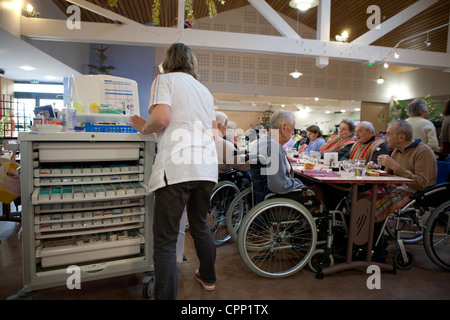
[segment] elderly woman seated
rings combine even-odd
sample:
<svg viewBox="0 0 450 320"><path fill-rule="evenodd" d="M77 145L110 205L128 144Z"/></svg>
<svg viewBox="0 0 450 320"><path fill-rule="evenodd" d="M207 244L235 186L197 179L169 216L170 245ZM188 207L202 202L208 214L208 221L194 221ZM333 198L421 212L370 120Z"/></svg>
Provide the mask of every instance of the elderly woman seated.
<svg viewBox="0 0 450 320"><path fill-rule="evenodd" d="M339 161L349 150L356 141L354 136L355 126L354 122L349 119L343 119L341 122L338 130L338 134L330 138L330 140L319 149L320 153L334 152L338 152L338 157Z"/></svg>

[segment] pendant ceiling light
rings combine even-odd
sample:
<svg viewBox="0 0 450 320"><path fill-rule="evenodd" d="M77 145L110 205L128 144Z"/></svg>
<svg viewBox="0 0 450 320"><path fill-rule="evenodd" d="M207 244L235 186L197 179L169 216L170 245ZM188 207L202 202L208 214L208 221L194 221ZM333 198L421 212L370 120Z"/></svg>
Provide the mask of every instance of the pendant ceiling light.
<svg viewBox="0 0 450 320"><path fill-rule="evenodd" d="M303 75L302 73L298 71L298 55L296 55L296 67L294 72L290 73L290 77L291 75L294 79L298 79L299 77ZM299 31L299 11L297 11L297 35Z"/></svg>
<svg viewBox="0 0 450 320"><path fill-rule="evenodd" d="M301 11L306 11L310 9L311 8L315 7L319 4L319 0L291 0L289 4L291 7L297 9Z"/></svg>
<svg viewBox="0 0 450 320"><path fill-rule="evenodd" d="M291 76L296 79L303 75L303 74L296 69L294 72L290 73L290 77Z"/></svg>

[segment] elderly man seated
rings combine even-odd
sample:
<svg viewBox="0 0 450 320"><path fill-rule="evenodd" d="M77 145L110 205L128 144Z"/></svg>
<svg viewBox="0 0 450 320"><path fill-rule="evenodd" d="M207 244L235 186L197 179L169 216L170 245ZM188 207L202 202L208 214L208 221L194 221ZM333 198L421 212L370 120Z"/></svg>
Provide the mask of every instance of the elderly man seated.
<svg viewBox="0 0 450 320"><path fill-rule="evenodd" d="M269 135L260 137L250 151L250 156L251 170L253 179L255 196L255 204L263 201L265 196L270 193L275 193L279 197L289 198L297 201L302 204L312 213L317 214L323 211L320 200L316 197L314 192L310 189L306 189L302 182L298 179L293 177L294 172L289 160L282 146L290 139L293 133L295 125L295 118L293 114L287 111L279 110L274 113L270 120L270 130ZM300 192L292 192L303 188L306 191ZM258 156L259 162L255 161Z"/></svg>
<svg viewBox="0 0 450 320"><path fill-rule="evenodd" d="M412 126L403 120L398 120L389 124L386 137L388 145L396 149L390 155L381 155L378 159L378 165L385 167L388 173L414 180L414 184L402 185L389 185L378 191L378 199L376 207L376 221L382 221L388 217L391 213L400 208L408 202L410 195L417 191L421 191L435 183L437 176L437 165L436 158L432 149L426 144L419 139L413 140L413 131ZM374 163L369 163L367 167L372 168Z"/></svg>
<svg viewBox="0 0 450 320"><path fill-rule="evenodd" d="M390 153L387 145L382 139L375 136L375 130L371 122L363 121L356 126L355 131L356 142L349 148L348 152L341 157L340 160L356 159L354 160L364 159L366 164L370 162L377 164L379 155L386 155ZM321 184L320 186L321 190L324 195L324 202L328 208L335 208L343 197L347 195L346 191L339 190L334 187L327 184ZM371 187L368 185L360 185L358 189L362 192L367 190ZM340 184L339 187L348 187L348 184Z"/></svg>
<svg viewBox="0 0 450 320"><path fill-rule="evenodd" d="M398 120L389 124L386 137L389 146L395 148L391 156L387 155L382 155L378 157L378 165L385 167L388 173L414 180L414 184L394 185L388 185L381 188L377 191L375 234L376 237L381 230L382 222L392 213L406 204L410 201L410 196L417 191L421 191L435 183L437 175L437 162L433 150L419 139L413 141L413 131L412 126L403 120ZM373 261L384 262L385 253L382 240L374 249ZM371 168L375 165L371 161L367 166ZM371 192L367 192L362 197L369 197Z"/></svg>
<svg viewBox="0 0 450 320"><path fill-rule="evenodd" d="M366 164L371 161L375 163L377 162L378 156L385 154L389 154L389 150L387 145L382 139L375 136L375 130L371 122L364 121L359 123L356 127L355 131L356 143L354 143L350 149L346 154L342 156L341 160L350 159L364 159Z"/></svg>
<svg viewBox="0 0 450 320"><path fill-rule="evenodd" d="M219 174L225 173L233 169L246 172L250 171L250 166L248 162L245 162L241 156L235 153L236 149L235 145L230 141L222 138L226 136L228 125L227 127L228 119L225 113L221 112L215 112L215 116L217 125L217 134L215 134L215 141L218 159Z"/></svg>
<svg viewBox="0 0 450 320"><path fill-rule="evenodd" d="M354 137L355 125L353 121L349 119L343 119L341 122L338 130L338 134L330 138L328 142L319 149L320 153L333 152L337 152L339 161L346 154L347 154L352 146L356 141Z"/></svg>

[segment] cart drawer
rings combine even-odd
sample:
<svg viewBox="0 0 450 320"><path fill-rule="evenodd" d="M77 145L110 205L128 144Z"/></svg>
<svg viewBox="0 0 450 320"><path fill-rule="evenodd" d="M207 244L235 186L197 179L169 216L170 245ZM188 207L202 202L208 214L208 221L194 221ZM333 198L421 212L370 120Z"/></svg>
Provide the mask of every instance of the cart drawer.
<svg viewBox="0 0 450 320"><path fill-rule="evenodd" d="M41 258L41 264L43 268L53 267L57 266L88 262L134 255L138 254L140 251L140 246L144 241L143 237L139 237L130 239L112 242L107 242L92 244L87 244L79 246L75 245L50 248L37 249L36 255Z"/></svg>
<svg viewBox="0 0 450 320"><path fill-rule="evenodd" d="M65 162L63 161L78 162L105 161L131 161L139 159L139 151L141 146L141 142L130 142L122 143L106 142L84 143L73 142L61 143L37 143L33 146L39 150L39 161L44 162Z"/></svg>

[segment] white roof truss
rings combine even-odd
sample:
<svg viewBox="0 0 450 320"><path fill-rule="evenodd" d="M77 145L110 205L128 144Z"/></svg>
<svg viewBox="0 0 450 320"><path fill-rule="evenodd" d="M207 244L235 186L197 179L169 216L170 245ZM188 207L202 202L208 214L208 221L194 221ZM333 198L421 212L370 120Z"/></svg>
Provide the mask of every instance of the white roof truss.
<svg viewBox="0 0 450 320"><path fill-rule="evenodd" d="M184 10L180 9L178 13L183 19L178 19L178 27L172 28L146 26L130 20L83 0L69 0L70 2L124 24L111 24L82 22L81 29L75 29L71 30L66 27L66 21L49 19L31 18L21 17L21 32L23 36L35 39L92 43L118 44L152 46L169 46L175 42L182 42L193 48L211 50L239 51L253 53L288 55L316 58L316 66L321 67L328 65L328 59L334 59L364 62L368 61L381 63L385 61L394 65L401 65L418 67L446 69L450 68L450 52L444 53L426 51L399 49L402 59L398 60L388 54L393 48L369 45L381 34L378 32L368 33L357 41L350 43L343 43L330 40L330 0L322 0L318 12L317 40L313 39L303 39L263 0L248 0L283 36L275 36L187 29L183 29L184 17ZM426 4L434 3L438 0L419 0L415 9L407 8L408 13L395 27L406 21L406 16L410 18L419 13L419 7L425 10ZM184 8L185 0L179 0L179 8ZM392 18L384 23L390 22L389 29L394 28ZM383 26L380 31L385 32Z"/></svg>
<svg viewBox="0 0 450 320"><path fill-rule="evenodd" d="M439 1L440 0L420 0L415 3L409 7L382 23L376 28L371 29L371 30L357 38L351 43L358 44L364 44L368 45L372 43L381 38L393 30L411 19L415 16L424 11Z"/></svg>

